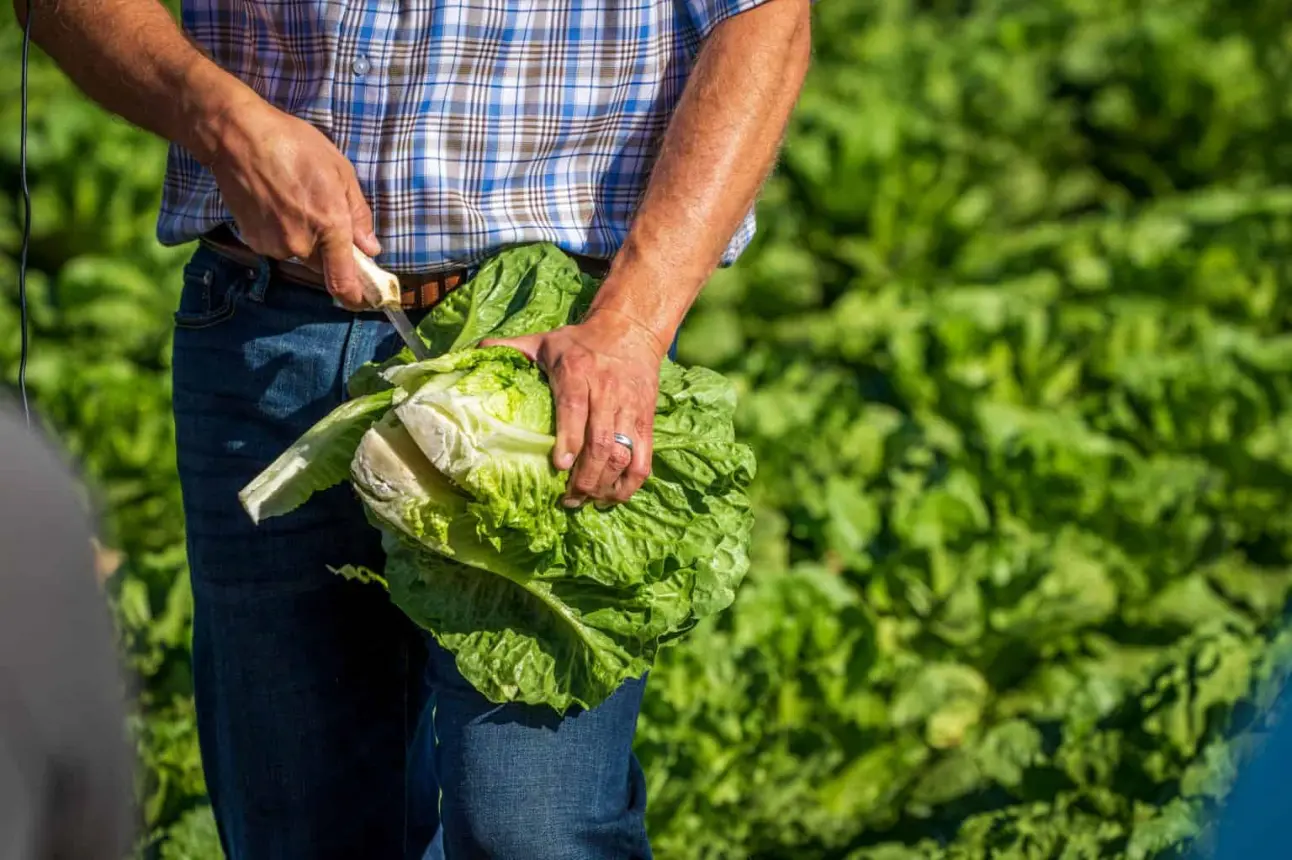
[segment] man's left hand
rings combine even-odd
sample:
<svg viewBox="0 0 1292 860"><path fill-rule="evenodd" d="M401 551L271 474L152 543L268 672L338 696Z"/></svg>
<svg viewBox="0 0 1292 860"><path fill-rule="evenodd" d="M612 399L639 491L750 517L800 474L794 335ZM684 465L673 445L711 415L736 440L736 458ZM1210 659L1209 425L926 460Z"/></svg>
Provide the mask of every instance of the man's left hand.
<svg viewBox="0 0 1292 860"><path fill-rule="evenodd" d="M653 448L653 420L657 397L660 365L668 349L648 327L612 310L593 311L584 321L542 334L482 342L481 346L512 346L539 364L549 378L556 404L556 439L552 462L558 470L572 469L564 504L575 508L590 499L602 503L625 502L639 489L650 473ZM632 443L631 449L615 441L616 433L628 437Z"/></svg>

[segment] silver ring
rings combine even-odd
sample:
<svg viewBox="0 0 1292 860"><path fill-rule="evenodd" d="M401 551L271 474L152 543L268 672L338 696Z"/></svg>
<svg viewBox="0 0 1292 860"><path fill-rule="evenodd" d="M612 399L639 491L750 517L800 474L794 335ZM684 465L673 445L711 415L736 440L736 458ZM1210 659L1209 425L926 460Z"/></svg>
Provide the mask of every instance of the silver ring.
<svg viewBox="0 0 1292 860"><path fill-rule="evenodd" d="M634 447L632 439L625 435L620 433L615 433L613 437L615 442L627 448L631 453Z"/></svg>

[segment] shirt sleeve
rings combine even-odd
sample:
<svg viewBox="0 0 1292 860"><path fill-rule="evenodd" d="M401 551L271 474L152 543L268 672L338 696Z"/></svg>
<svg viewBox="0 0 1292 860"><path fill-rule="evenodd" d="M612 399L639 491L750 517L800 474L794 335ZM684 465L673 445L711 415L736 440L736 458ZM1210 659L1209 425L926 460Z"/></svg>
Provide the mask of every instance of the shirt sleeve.
<svg viewBox="0 0 1292 860"><path fill-rule="evenodd" d="M761 5L769 0L685 0L685 4L701 39L707 38L717 25L728 18ZM819 0L810 0L810 5L814 7Z"/></svg>
<svg viewBox="0 0 1292 860"><path fill-rule="evenodd" d="M701 39L707 38L717 25L728 18L761 5L769 0L686 0L685 4L690 14L693 23Z"/></svg>

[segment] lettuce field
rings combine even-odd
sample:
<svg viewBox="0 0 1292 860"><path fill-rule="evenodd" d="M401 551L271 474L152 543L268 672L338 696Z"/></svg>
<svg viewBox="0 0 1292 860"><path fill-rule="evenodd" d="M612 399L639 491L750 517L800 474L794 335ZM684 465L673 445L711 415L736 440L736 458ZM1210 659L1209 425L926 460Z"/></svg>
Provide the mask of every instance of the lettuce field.
<svg viewBox="0 0 1292 860"><path fill-rule="evenodd" d="M738 387L737 436L757 454L753 565L733 609L700 625L653 673L637 747L648 769L653 840L662 859L951 860L1205 857L1210 821L1236 770L1267 728L1292 652L1283 620L1292 580L1292 17L1275 0L829 0L816 6L815 64L775 176L760 203L760 237L747 257L714 278L683 332L680 359L720 370ZM139 686L131 730L139 749L140 857L218 859L197 751L187 661L189 606L169 404L171 317L188 248L163 249L152 239L164 147L89 105L42 56L32 68L33 350L29 378L39 412L82 465L103 516L101 570ZM11 18L0 26L0 284L0 371L17 377L17 300L18 32Z"/></svg>

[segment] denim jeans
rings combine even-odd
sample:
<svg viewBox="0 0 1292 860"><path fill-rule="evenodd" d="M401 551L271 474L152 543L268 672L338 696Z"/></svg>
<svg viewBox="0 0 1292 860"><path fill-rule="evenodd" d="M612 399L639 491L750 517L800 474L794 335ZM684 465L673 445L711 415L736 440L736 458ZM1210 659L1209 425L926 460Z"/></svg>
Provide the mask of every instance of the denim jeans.
<svg viewBox="0 0 1292 860"><path fill-rule="evenodd" d="M349 563L381 569L380 541L345 484L320 494L291 514L253 525L238 503L237 492L301 433L343 401L346 379L364 362L389 356L400 344L382 316L341 311L321 291L278 281L199 248L185 270L174 344L174 411L194 602L193 668L201 753L222 844L230 860L374 860L495 858L499 860L637 860L651 857L644 826L645 784L631 747L645 681L628 683L600 707L559 717L550 709L488 702L457 673L452 658L391 605L381 587L347 581L327 568Z"/></svg>

